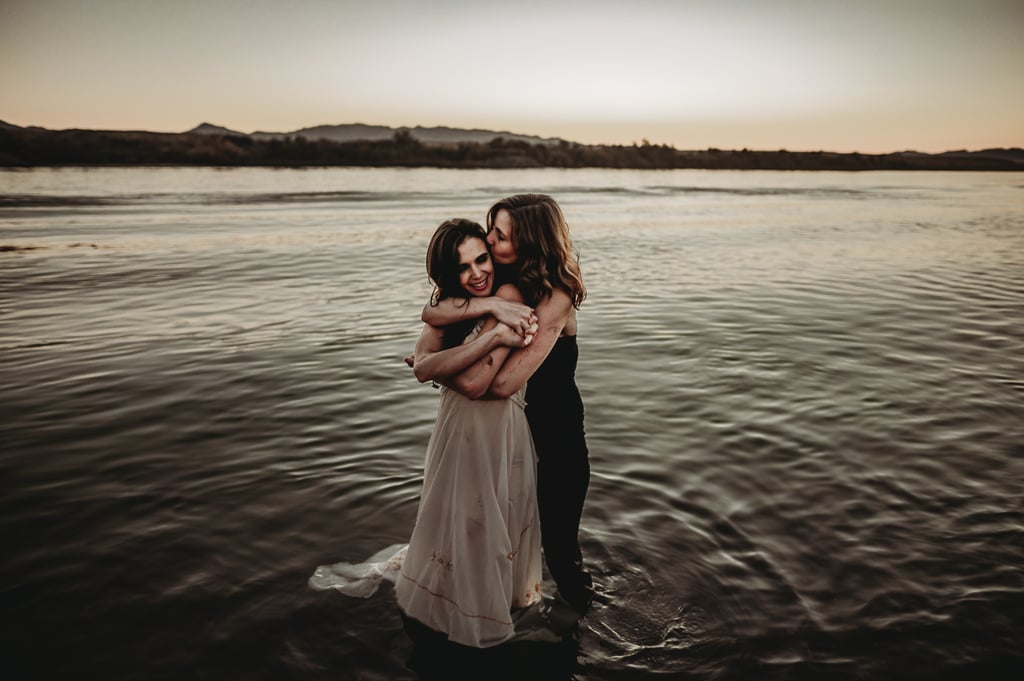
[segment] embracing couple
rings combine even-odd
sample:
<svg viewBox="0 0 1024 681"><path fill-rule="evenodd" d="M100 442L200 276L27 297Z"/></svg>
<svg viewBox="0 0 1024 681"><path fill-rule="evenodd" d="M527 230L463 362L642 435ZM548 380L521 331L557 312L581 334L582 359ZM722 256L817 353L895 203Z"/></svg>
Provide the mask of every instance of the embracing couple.
<svg viewBox="0 0 1024 681"><path fill-rule="evenodd" d="M463 645L486 648L512 639L525 613L541 608L541 550L561 599L580 616L589 608L594 593L590 577L583 567L577 535L589 480L589 465L583 425L583 407L574 377L577 359L576 312L586 294L579 265L560 206L548 195L522 193L497 202L487 213L487 230L467 219L444 221L431 238L425 262L435 290L423 313L424 326L412 362L417 379L442 384L437 420L427 448L423 486L416 523L408 545L389 547L361 565L320 566L310 580L311 587L365 596L376 588L365 586L367 576L395 580L398 604L405 615Z"/></svg>

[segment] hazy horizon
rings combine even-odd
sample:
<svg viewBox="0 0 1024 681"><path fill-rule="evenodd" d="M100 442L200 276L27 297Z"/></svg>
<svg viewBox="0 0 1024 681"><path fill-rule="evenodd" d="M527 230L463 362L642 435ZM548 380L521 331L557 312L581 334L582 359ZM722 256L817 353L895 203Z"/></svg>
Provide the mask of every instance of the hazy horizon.
<svg viewBox="0 0 1024 681"><path fill-rule="evenodd" d="M5 93L0 119L24 127L183 132L205 122L244 132L287 132L313 126L358 123L396 127L445 127L492 130L593 144L667 143L680 149L708 148L878 153L1024 147L1024 92L1018 82L1024 70L1024 3L1013 0L866 0L862 3L723 0L719 2L644 0L625 6L609 2L528 2L511 9L504 3L445 0L427 5L406 0L388 0L368 6L346 1L307 0L288 8L269 0L157 3L122 0L9 0L0 5L0 90Z"/></svg>

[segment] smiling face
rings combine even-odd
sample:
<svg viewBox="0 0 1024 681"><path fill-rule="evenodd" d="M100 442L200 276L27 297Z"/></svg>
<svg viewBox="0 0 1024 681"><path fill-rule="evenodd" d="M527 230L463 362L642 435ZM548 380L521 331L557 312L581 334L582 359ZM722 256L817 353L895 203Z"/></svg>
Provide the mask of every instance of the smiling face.
<svg viewBox="0 0 1024 681"><path fill-rule="evenodd" d="M492 258L500 265L510 265L516 263L518 258L512 242L512 232L514 227L511 215L507 210L502 209L495 214L493 220L489 226L486 242L490 245Z"/></svg>
<svg viewBox="0 0 1024 681"><path fill-rule="evenodd" d="M478 238L471 237L464 239L457 249L458 253L459 283L471 296L480 297L489 296L493 287L494 269L490 254L484 241Z"/></svg>

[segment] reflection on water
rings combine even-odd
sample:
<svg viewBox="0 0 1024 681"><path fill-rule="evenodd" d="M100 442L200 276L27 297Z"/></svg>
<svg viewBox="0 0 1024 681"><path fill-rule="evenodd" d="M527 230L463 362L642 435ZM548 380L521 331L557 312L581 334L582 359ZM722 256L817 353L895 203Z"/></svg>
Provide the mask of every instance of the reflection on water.
<svg viewBox="0 0 1024 681"><path fill-rule="evenodd" d="M436 392L416 382L401 361L417 336L419 310L429 291L422 265L426 241L439 221L456 214L480 219L493 199L517 191L548 191L561 201L580 248L590 296L580 314L580 369L594 475L584 519L582 546L605 596L564 646L516 648L462 661L537 679L632 679L659 676L700 679L1016 678L1024 668L1022 629L1024 370L1024 182L1014 174L359 170L63 169L0 174L0 400L4 406L0 449L5 657L23 677L47 678L87 670L110 677L396 679L427 678L452 651L408 637L388 589L365 601L308 592L305 579L316 564L365 558L382 545L407 540L415 515L423 453L436 408Z"/></svg>

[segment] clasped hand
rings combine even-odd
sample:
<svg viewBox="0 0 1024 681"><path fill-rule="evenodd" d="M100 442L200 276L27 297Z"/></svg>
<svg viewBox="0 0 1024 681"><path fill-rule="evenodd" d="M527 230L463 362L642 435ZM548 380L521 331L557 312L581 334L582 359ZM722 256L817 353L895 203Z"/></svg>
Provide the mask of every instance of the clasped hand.
<svg viewBox="0 0 1024 681"><path fill-rule="evenodd" d="M524 340L529 335L532 342L532 337L536 332L538 319L532 307L524 304L500 298L495 298L492 313L497 320L511 328ZM523 346L529 345L529 341L522 343Z"/></svg>

